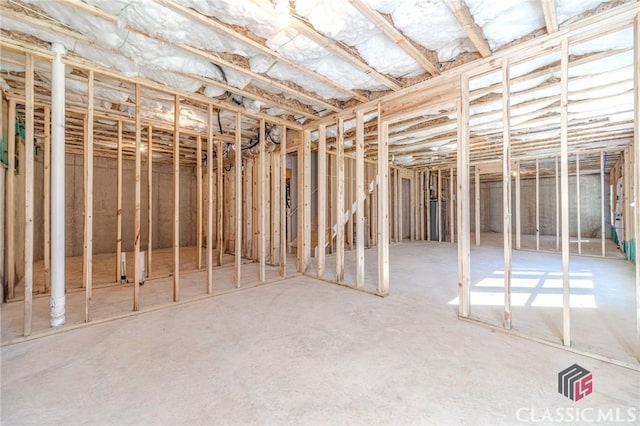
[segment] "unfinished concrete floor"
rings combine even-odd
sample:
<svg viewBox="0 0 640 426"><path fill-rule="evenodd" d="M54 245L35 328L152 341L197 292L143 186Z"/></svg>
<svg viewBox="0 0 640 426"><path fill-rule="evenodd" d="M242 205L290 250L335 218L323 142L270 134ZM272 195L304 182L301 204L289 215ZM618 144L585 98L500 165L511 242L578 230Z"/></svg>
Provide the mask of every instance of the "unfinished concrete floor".
<svg viewBox="0 0 640 426"><path fill-rule="evenodd" d="M303 276L196 301L2 348L1 424L49 423L188 424L516 424L523 420L540 420L546 410L585 408L640 412L640 373L544 345L457 320L456 256L454 244L417 242L391 245L391 295L384 299ZM557 373L575 362L594 373L594 392L577 403L557 393ZM475 291L484 266L493 272L502 250L485 247L472 251ZM473 313L491 321L495 306L475 307ZM531 253L520 252L514 256L514 269L523 261L531 269ZM633 270L628 262L605 260L612 270ZM375 270L375 250L366 250L368 270ZM526 314L514 312L514 325L524 322ZM593 333L612 332L606 325ZM572 258L572 270L578 270L579 264ZM347 262L351 262L353 252L347 252ZM625 341L634 342L632 333Z"/></svg>

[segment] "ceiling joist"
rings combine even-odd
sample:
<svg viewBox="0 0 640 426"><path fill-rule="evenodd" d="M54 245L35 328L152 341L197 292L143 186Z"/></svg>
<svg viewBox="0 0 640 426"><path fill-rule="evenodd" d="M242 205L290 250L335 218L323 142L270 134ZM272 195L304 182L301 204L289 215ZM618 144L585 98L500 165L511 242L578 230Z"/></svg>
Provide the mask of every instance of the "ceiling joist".
<svg viewBox="0 0 640 426"><path fill-rule="evenodd" d="M490 47L480 27L476 23L467 6L463 0L444 0L444 1L460 24L473 44L481 55L481 56L486 58L492 54Z"/></svg>

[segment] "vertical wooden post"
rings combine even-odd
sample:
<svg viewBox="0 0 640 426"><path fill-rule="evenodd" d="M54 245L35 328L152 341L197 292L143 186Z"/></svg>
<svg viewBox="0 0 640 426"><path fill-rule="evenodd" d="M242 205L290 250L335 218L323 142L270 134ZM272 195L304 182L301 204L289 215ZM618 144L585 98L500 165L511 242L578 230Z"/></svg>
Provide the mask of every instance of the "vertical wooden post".
<svg viewBox="0 0 640 426"><path fill-rule="evenodd" d="M558 157L555 157L555 187L556 221L556 251L560 250L560 200L559 172Z"/></svg>
<svg viewBox="0 0 640 426"><path fill-rule="evenodd" d="M431 213L431 171L427 168L426 175L426 187L427 185L426 192L427 190L426 199L426 228L427 240L431 242L431 220L432 222Z"/></svg>
<svg viewBox="0 0 640 426"><path fill-rule="evenodd" d="M453 243L455 242L455 224L454 193L454 175L453 168L450 168L450 180L449 185L450 193L449 200L450 222L450 233L451 235L450 242Z"/></svg>
<svg viewBox="0 0 640 426"><path fill-rule="evenodd" d="M271 178L271 215L270 238L270 258L273 265L279 265L279 259L280 225L280 209L281 203L279 202L280 192L280 170L281 166L280 161L280 156L275 150L271 155L271 173L269 177Z"/></svg>
<svg viewBox="0 0 640 426"><path fill-rule="evenodd" d="M207 113L207 121L208 125L207 130L207 214L206 262L207 274L207 294L212 294L213 288L213 208L213 158L213 147L214 143L213 136L213 107L209 103ZM150 246L149 251L152 251Z"/></svg>
<svg viewBox="0 0 640 426"><path fill-rule="evenodd" d="M394 231L394 241L399 242L403 239L401 238L400 221L400 204L401 200L400 179L399 168L391 169L391 172L393 177L394 193L394 213L393 217Z"/></svg>
<svg viewBox="0 0 640 426"><path fill-rule="evenodd" d="M437 225L438 241L441 242L443 241L442 222L442 201L441 197L442 193L442 170L438 168L437 175L437 208L436 221Z"/></svg>
<svg viewBox="0 0 640 426"><path fill-rule="evenodd" d="M135 113L135 196L134 219L134 282L134 304L133 311L139 311L139 285L142 277L139 262L140 249L141 229L141 138L141 133L142 129L141 118L141 88L138 82L135 87L135 98L136 102Z"/></svg>
<svg viewBox="0 0 640 426"><path fill-rule="evenodd" d="M474 201L475 219L475 242L476 246L479 246L481 241L481 232L480 209L480 205L481 201L480 194L480 172L478 167L476 165L475 170L475 183L474 187L475 197Z"/></svg>
<svg viewBox="0 0 640 426"><path fill-rule="evenodd" d="M303 155L302 172L303 176L302 183L302 193L303 209L302 213L303 223L303 238L302 242L303 254L303 271L305 273L310 262L311 228L311 148L310 131L306 129L303 133Z"/></svg>
<svg viewBox="0 0 640 426"><path fill-rule="evenodd" d="M197 205L196 209L197 219L197 230L196 243L197 247L196 254L196 267L198 270L202 269L202 256L203 218L203 198L202 175L202 139L200 135L196 135L196 179Z"/></svg>
<svg viewBox="0 0 640 426"><path fill-rule="evenodd" d="M415 240L416 230L416 204L417 199L416 186L416 172L413 172L410 181L410 192L409 196L410 204L410 240L413 241Z"/></svg>
<svg viewBox="0 0 640 426"><path fill-rule="evenodd" d="M25 227L24 281L25 285L24 290L24 336L30 336L32 327L32 321L33 273L34 243L34 128L34 63L33 56L27 52L25 62L25 153L24 157L25 187L25 197L24 201L25 211L24 221Z"/></svg>
<svg viewBox="0 0 640 426"><path fill-rule="evenodd" d="M50 286L50 261L51 257L50 250L51 247L50 242L51 222L50 217L50 195L51 187L50 183L51 177L50 170L51 160L51 130L50 107L46 106L44 108L44 169L43 173L44 177L44 213L43 211L44 221L44 291L48 293Z"/></svg>
<svg viewBox="0 0 640 426"><path fill-rule="evenodd" d="M510 127L510 97L509 74L509 64L507 58L502 61L502 99L503 133L503 236L504 266L504 326L507 330L511 328L511 266L512 244L511 200L511 150ZM518 214L519 162L515 161L518 169L516 173L516 220L518 225ZM517 242L519 237L518 228L516 225L516 232Z"/></svg>
<svg viewBox="0 0 640 426"><path fill-rule="evenodd" d="M173 152L173 173L174 195L174 217L173 240L173 302L179 301L180 279L180 227L180 166L180 134L179 130L180 108L180 100L178 95L175 95L174 104L174 129ZM139 285L136 281L136 287Z"/></svg>
<svg viewBox="0 0 640 426"><path fill-rule="evenodd" d="M580 188L580 155L576 153L576 210L577 234L578 254L582 254L581 235L581 211Z"/></svg>
<svg viewBox="0 0 640 426"><path fill-rule="evenodd" d="M355 161L351 161L351 159L345 158L345 174L347 175L345 181L346 188L345 195L345 204L344 208L348 215L347 218L346 229L346 236L345 240L349 250L353 250L354 219L353 211L352 209L354 201L354 169Z"/></svg>
<svg viewBox="0 0 640 426"><path fill-rule="evenodd" d="M224 194L223 189L224 185L223 178L223 159L225 142L219 139L217 149L217 172L216 176L217 186L217 237L218 261L218 265L222 266L223 262L224 248L224 231L223 227L224 223Z"/></svg>
<svg viewBox="0 0 640 426"><path fill-rule="evenodd" d="M327 165L326 142L326 125L320 124L318 130L318 182L318 203L317 208L318 212L317 249L317 273L319 277L323 276L325 268L326 236L327 188Z"/></svg>
<svg viewBox="0 0 640 426"><path fill-rule="evenodd" d="M93 129L94 107L94 71L89 69L88 84L88 102L84 140L85 144L84 149L84 185L85 191L84 220L84 232L83 281L85 289L85 322L91 322L92 281L93 225L93 193L94 189L93 180L93 166L94 162L93 155Z"/></svg>
<svg viewBox="0 0 640 426"><path fill-rule="evenodd" d="M515 189L516 194L515 205L515 211L516 233L516 249L521 249L521 196L520 167L520 161L516 160L515 163L516 170L515 177L516 182Z"/></svg>
<svg viewBox="0 0 640 426"><path fill-rule="evenodd" d="M16 115L16 105L14 99L9 99L8 124L8 164L6 184L6 200L7 216L6 220L7 262L7 276L8 298L11 299L15 298L15 230L16 226L15 219L15 173L16 169L15 160L15 153L16 141L15 137L16 131L15 127Z"/></svg>
<svg viewBox="0 0 640 426"><path fill-rule="evenodd" d="M561 99L560 103L561 119L561 156L560 160L561 176L561 210L562 258L563 280L563 343L566 347L571 345L570 330L570 292L569 269L569 204L568 181L568 77L569 46L567 37L562 38L561 63Z"/></svg>
<svg viewBox="0 0 640 426"><path fill-rule="evenodd" d="M605 174L604 165L604 152L600 152L600 181L601 203L600 209L601 211L601 254L603 257L606 255L605 238L606 234L605 225L605 198L606 194L605 187L605 183L604 172Z"/></svg>
<svg viewBox="0 0 640 426"><path fill-rule="evenodd" d="M287 228L286 223L287 219L286 202L286 185L287 155L286 151L287 143L287 129L285 125L282 125L281 130L280 153L280 276L285 277L287 273L286 269L287 245Z"/></svg>
<svg viewBox="0 0 640 426"><path fill-rule="evenodd" d="M265 121L260 119L259 142L259 161L258 184L259 188L258 193L259 203L258 212L259 218L258 222L259 232L259 282L265 282L266 278L265 274L266 256L266 196L265 173L266 162L265 155Z"/></svg>
<svg viewBox="0 0 640 426"><path fill-rule="evenodd" d="M540 250L540 209L539 205L540 201L539 175L539 161L536 157L536 167L535 186L536 184L535 191L535 200L536 206L535 206L536 236L536 250Z"/></svg>
<svg viewBox="0 0 640 426"><path fill-rule="evenodd" d="M389 195L389 170L388 151L389 147L388 132L388 123L384 122L381 116L381 107L378 103L378 156L377 160L378 170L378 186L379 190L378 203L378 283L377 292L381 295L387 295L389 292Z"/></svg>
<svg viewBox="0 0 640 426"><path fill-rule="evenodd" d="M640 14L636 14L634 21L634 164L633 168L634 172L634 196L635 210L634 214L635 246L635 272L636 294L636 319L637 329L636 333L637 353L638 360L640 360L640 169L640 66Z"/></svg>
<svg viewBox="0 0 640 426"><path fill-rule="evenodd" d="M235 222L235 284L238 289L241 284L242 249L242 164L242 117L240 112L236 113L235 134ZM262 155L264 155L264 143L261 144ZM262 131L264 129L262 120ZM262 262L260 267L263 267Z"/></svg>
<svg viewBox="0 0 640 426"><path fill-rule="evenodd" d="M117 190L116 229L116 282L121 282L122 275L121 264L122 242L122 192L123 180L122 176L123 172L122 166L123 156L123 133L122 135L123 128L122 121L118 120L117 129L118 134L117 139Z"/></svg>
<svg viewBox="0 0 640 426"><path fill-rule="evenodd" d="M364 257L365 241L365 228L364 223L365 219L364 210L364 201L367 197L367 192L365 188L365 182L364 175L365 169L364 146L364 113L361 111L356 111L356 174L356 190L355 190L356 204L356 287L363 287L365 276L365 261Z"/></svg>
<svg viewBox="0 0 640 426"><path fill-rule="evenodd" d="M457 188L458 262L459 317L468 317L470 313L470 235L469 231L470 217L469 210L470 206L469 197L469 86L468 77L464 73L461 77L461 97L457 107L458 127L457 167L458 173Z"/></svg>
<svg viewBox="0 0 640 426"><path fill-rule="evenodd" d="M420 184L419 182L419 189L420 211L419 215L420 221L420 240L424 241L426 237L425 228L426 228L425 223L425 172L423 171L419 173Z"/></svg>
<svg viewBox="0 0 640 426"><path fill-rule="evenodd" d="M336 224L336 281L341 282L344 278L344 273L345 227L344 214L345 216L345 168L344 145L344 125L343 118L339 117L337 121L337 133L336 146L337 158L337 193Z"/></svg>
<svg viewBox="0 0 640 426"><path fill-rule="evenodd" d="M148 241L147 245L146 270L145 272L147 277L151 277L152 263L153 239L153 128L150 124L148 127L147 154L147 186L148 208Z"/></svg>

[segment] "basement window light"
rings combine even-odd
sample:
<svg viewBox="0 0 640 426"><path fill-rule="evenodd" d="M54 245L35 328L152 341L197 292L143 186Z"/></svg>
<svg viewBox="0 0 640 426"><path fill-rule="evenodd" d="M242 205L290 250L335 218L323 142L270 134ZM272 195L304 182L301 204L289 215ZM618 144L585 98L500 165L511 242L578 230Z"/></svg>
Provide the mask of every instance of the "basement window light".
<svg viewBox="0 0 640 426"><path fill-rule="evenodd" d="M511 297L511 307L523 307L527 306L536 307L559 308L563 308L563 296L561 293L557 294L541 294L533 295L530 293L513 293ZM471 306L504 306L504 293L500 292L477 292L471 291L470 295L471 301ZM597 308L594 295L572 294L570 297L570 308ZM456 296L448 305L458 305L460 300ZM532 296L533 300L529 302Z"/></svg>

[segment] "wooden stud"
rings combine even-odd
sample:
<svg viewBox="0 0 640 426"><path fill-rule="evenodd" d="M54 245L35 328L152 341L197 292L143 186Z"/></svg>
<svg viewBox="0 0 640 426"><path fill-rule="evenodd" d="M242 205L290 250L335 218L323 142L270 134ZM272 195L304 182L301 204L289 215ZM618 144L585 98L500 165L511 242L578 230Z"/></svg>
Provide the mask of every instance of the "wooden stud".
<svg viewBox="0 0 640 426"><path fill-rule="evenodd" d="M504 328L511 329L511 265L512 245L511 198L511 149L510 126L510 97L509 74L509 63L506 58L502 63L502 106L503 128L503 240L504 262ZM517 245L519 241L518 224L519 226L518 215L519 211L518 207L519 185L519 163L516 162L517 171L516 172L516 229Z"/></svg>
<svg viewBox="0 0 640 426"><path fill-rule="evenodd" d="M84 215L84 239L83 262L83 285L85 288L85 322L91 322L92 280L93 230L93 203L94 181L93 177L94 171L93 139L94 115L94 71L90 69L88 79L88 100L87 113L85 117L86 127L84 153L84 190L85 194Z"/></svg>
<svg viewBox="0 0 640 426"><path fill-rule="evenodd" d="M15 162L16 152L16 130L15 126L16 118L16 105L14 99L9 99L8 124L8 166L6 184L6 226L5 230L6 234L7 258L7 275L8 299L15 299L15 231L16 227L15 218L15 178L16 166Z"/></svg>
<svg viewBox="0 0 640 426"><path fill-rule="evenodd" d="M401 241L400 230L400 197L399 170L396 168L391 169L392 178L392 182L394 190L393 218L394 232L394 236L393 241L397 242Z"/></svg>
<svg viewBox="0 0 640 426"><path fill-rule="evenodd" d="M604 257L606 253L605 240L606 233L605 226L605 198L606 194L605 190L604 163L604 152L600 152L600 183L601 203L600 207L601 225L601 255Z"/></svg>
<svg viewBox="0 0 640 426"><path fill-rule="evenodd" d="M318 277L322 277L324 273L325 267L326 238L327 230L326 222L327 204L327 165L326 142L326 125L321 124L318 129L318 164L317 168L318 172L318 199L317 212L318 218L317 239L318 243L316 256L317 258L317 271Z"/></svg>
<svg viewBox="0 0 640 426"><path fill-rule="evenodd" d="M474 207L475 213L475 242L476 246L479 246L481 241L481 232L480 209L480 205L481 201L480 196L480 174L479 169L476 165L475 170L475 183L474 187L475 197L475 203Z"/></svg>
<svg viewBox="0 0 640 426"><path fill-rule="evenodd" d="M259 245L258 249L259 267L259 282L266 282L266 273L265 269L266 261L266 196L265 169L266 165L265 152L265 121L260 119L259 142L259 161L258 184L259 188L258 193L258 211Z"/></svg>
<svg viewBox="0 0 640 426"><path fill-rule="evenodd" d="M235 284L238 289L241 283L242 249L242 222L243 218L242 213L242 115L236 112L235 135L235 223ZM264 146L261 146L261 150L264 151Z"/></svg>
<svg viewBox="0 0 640 426"><path fill-rule="evenodd" d="M199 134L196 138L196 181L197 203L196 209L197 221L197 228L196 243L197 247L196 254L196 267L198 270L202 269L202 249L203 241L202 243L203 231L203 206L202 163L202 139Z"/></svg>
<svg viewBox="0 0 640 426"><path fill-rule="evenodd" d="M426 210L426 227L427 241L431 241L432 236L431 235L431 227L432 222L431 213L431 171L427 168L426 175L426 187L427 185L426 191L427 193L426 198L427 198L426 203L427 203Z"/></svg>
<svg viewBox="0 0 640 426"><path fill-rule="evenodd" d="M581 210L580 187L580 155L576 153L576 212L577 234L578 254L582 254L581 220Z"/></svg>
<svg viewBox="0 0 640 426"><path fill-rule="evenodd" d="M50 268L50 264L51 256L50 252L51 246L51 222L50 211L51 203L50 199L51 187L51 134L51 126L50 107L45 105L44 110L44 168L43 172L44 178L44 203L43 207L44 227L44 257L43 261L44 271L44 293L49 291L51 279Z"/></svg>
<svg viewBox="0 0 640 426"><path fill-rule="evenodd" d="M458 169L457 192L458 256L458 263L459 317L468 318L470 314L470 235L469 231L470 217L469 210L470 206L469 197L469 83L467 75L462 75L460 88L461 96L457 106L458 130L457 171Z"/></svg>
<svg viewBox="0 0 640 426"><path fill-rule="evenodd" d="M148 229L147 258L146 256L146 270L145 272L147 277L151 277L152 263L153 241L153 160L153 128L151 124L148 127L147 152L147 187L148 209L147 213Z"/></svg>
<svg viewBox="0 0 640 426"><path fill-rule="evenodd" d="M557 156L555 159L555 190L556 220L556 251L560 250L560 199L559 169L558 158Z"/></svg>
<svg viewBox="0 0 640 426"><path fill-rule="evenodd" d="M32 54L26 54L25 65L25 142L24 165L25 180L24 217L24 240L25 238L24 268L24 336L30 336L32 327L32 321L33 273L34 243L34 127L34 60Z"/></svg>
<svg viewBox="0 0 640 426"><path fill-rule="evenodd" d="M173 302L179 301L180 285L180 219L180 166L180 131L179 127L180 111L180 99L177 94L174 99L174 116L173 149L173 162L174 210L173 243ZM137 281L134 285L138 286Z"/></svg>
<svg viewBox="0 0 640 426"><path fill-rule="evenodd" d="M389 191L389 170L388 151L389 147L388 130L388 124L382 120L380 104L378 104L378 156L377 160L378 172L378 186L379 190L378 203L378 257L378 281L377 292L381 295L387 295L389 292Z"/></svg>
<svg viewBox="0 0 640 426"><path fill-rule="evenodd" d="M122 188L123 184L123 168L122 164L123 160L123 125L122 121L118 120L117 129L118 136L117 139L117 190L116 229L116 282L121 282L122 277L121 264L122 242L122 204L123 192Z"/></svg>
<svg viewBox="0 0 640 426"><path fill-rule="evenodd" d="M136 84L135 89L135 157L135 196L134 219L134 298L134 311L139 311L139 289L141 278L141 272L139 263L141 231L141 146L141 133L142 129L141 118L141 109L142 105L141 92L141 88L140 84Z"/></svg>
<svg viewBox="0 0 640 426"><path fill-rule="evenodd" d="M353 208L355 199L354 194L355 191L354 186L354 171L355 161L349 158L345 158L345 169L347 176L345 180L346 188L345 198L346 197L345 207L348 213L346 237L346 243L350 251L353 250L354 246L353 236L354 238L354 213ZM343 135L344 137L344 130Z"/></svg>
<svg viewBox="0 0 640 426"><path fill-rule="evenodd" d="M396 212L397 210L397 223L398 235L397 242L403 242L404 238L404 202L403 179L401 169L397 168L396 171L397 197L398 202Z"/></svg>
<svg viewBox="0 0 640 426"><path fill-rule="evenodd" d="M425 171L419 173L420 180L419 187L420 212L419 214L420 224L420 240L425 240L426 236L425 229L426 228L425 223Z"/></svg>
<svg viewBox="0 0 640 426"><path fill-rule="evenodd" d="M207 163L207 218L206 257L207 279L207 294L212 294L213 290L213 224L214 216L213 211L214 207L213 200L214 193L213 188L213 147L214 143L213 132L213 109L211 105L208 105L207 116L207 149L206 153ZM148 250L151 251L151 246Z"/></svg>
<svg viewBox="0 0 640 426"><path fill-rule="evenodd" d="M416 230L416 199L417 201L416 192L416 173L414 172L411 177L410 182L410 198L409 196L410 204L410 240L413 241L415 240Z"/></svg>
<svg viewBox="0 0 640 426"><path fill-rule="evenodd" d="M634 216L635 244L635 267L636 301L636 318L637 330L636 328L637 359L640 360L640 169L640 66L640 14L637 13L634 20L634 161L634 192L635 212Z"/></svg>
<svg viewBox="0 0 640 426"><path fill-rule="evenodd" d="M568 78L569 46L567 37L562 38L561 63L561 99L560 103L561 119L561 151L560 164L561 174L560 178L561 182L561 208L562 258L563 280L563 332L562 339L565 346L571 346L570 329L570 292L569 269L569 203L568 180Z"/></svg>
<svg viewBox="0 0 640 426"><path fill-rule="evenodd" d="M280 275L284 278L287 274L286 266L287 248L287 227L286 190L287 150L287 128L283 124L281 127L280 154Z"/></svg>
<svg viewBox="0 0 640 426"><path fill-rule="evenodd" d="M303 157L302 174L303 172L302 187L302 193L303 209L302 213L303 223L303 238L302 242L303 254L303 272L306 272L307 268L310 263L311 235L311 139L310 130L305 130L303 133L303 150L302 148Z"/></svg>
<svg viewBox="0 0 640 426"><path fill-rule="evenodd" d="M450 167L450 172L449 176L450 176L449 186L450 192L449 200L450 222L450 233L451 235L450 240L451 244L455 242L455 220L454 197L454 169Z"/></svg>
<svg viewBox="0 0 640 426"><path fill-rule="evenodd" d="M223 164L224 148L226 144L221 138L218 142L217 151L217 172L216 176L217 188L217 195L216 199L217 209L217 242L216 246L218 250L218 265L222 267L223 261L223 256L225 251L224 246L224 197Z"/></svg>
<svg viewBox="0 0 640 426"><path fill-rule="evenodd" d="M543 11L547 33L551 34L558 31L558 25L555 0L542 0L541 4Z"/></svg>
<svg viewBox="0 0 640 426"><path fill-rule="evenodd" d="M536 157L535 168L536 168L535 183L535 215L536 231L535 229L536 237L536 250L540 250L540 209L539 205L540 201L539 172L539 161Z"/></svg>
<svg viewBox="0 0 640 426"><path fill-rule="evenodd" d="M436 219L438 239L439 243L443 241L442 222L442 197L441 199L442 193L442 170L438 168L437 175L437 208Z"/></svg>
<svg viewBox="0 0 640 426"><path fill-rule="evenodd" d="M521 172L520 167L520 161L516 160L514 165L516 169L515 178L515 213L516 235L516 249L521 250L521 185L520 176Z"/></svg>
<svg viewBox="0 0 640 426"><path fill-rule="evenodd" d="M344 219L345 211L345 168L344 145L344 123L343 118L338 118L337 125L337 138L336 142L337 162L337 191L336 226L336 281L341 283L344 279L344 268L345 234L345 223Z"/></svg>
<svg viewBox="0 0 640 426"><path fill-rule="evenodd" d="M360 110L356 115L356 191L355 189L356 202L356 287L361 288L364 286L365 274L365 261L364 257L365 241L365 210L364 202L367 197L367 193L365 190L365 183L364 174L365 168L364 145L364 113Z"/></svg>
<svg viewBox="0 0 640 426"><path fill-rule="evenodd" d="M279 258L280 252L279 248L280 238L280 211L281 207L280 196L280 189L281 175L280 171L281 167L281 158L275 150L271 156L271 163L272 167L271 172L271 215L270 238L270 246L271 252L270 257L272 265L279 265Z"/></svg>

